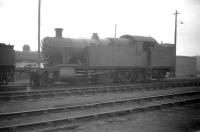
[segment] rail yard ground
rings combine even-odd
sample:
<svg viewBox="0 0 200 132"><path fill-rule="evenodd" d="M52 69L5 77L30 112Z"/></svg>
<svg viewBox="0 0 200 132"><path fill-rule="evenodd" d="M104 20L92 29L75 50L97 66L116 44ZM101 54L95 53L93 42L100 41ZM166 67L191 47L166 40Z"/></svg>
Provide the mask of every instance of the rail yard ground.
<svg viewBox="0 0 200 132"><path fill-rule="evenodd" d="M61 128L63 129L57 129L57 132L66 132L64 131L73 132L199 132L200 130L200 104L192 104L194 105L190 105L184 106L171 108L145 112L144 113L130 114L126 116L121 117L117 117L104 120L100 120L84 123L77 124L71 127Z"/></svg>
<svg viewBox="0 0 200 132"><path fill-rule="evenodd" d="M63 132L67 131L74 132L144 132L194 132L200 130L200 82L198 79L194 82L191 79L183 84L184 80L169 86L170 82L162 85L148 84L143 85L137 84L131 87L123 86L112 86L113 88L98 86L97 87L105 89L98 92L98 88L93 88L92 90L76 89L76 91L67 91L68 93L63 95L54 91L52 96L45 97L46 92L41 92L40 95L33 98L29 91L25 91L18 95L26 98L16 99L15 94L13 97L13 91L11 90L12 94L4 93L6 91L0 92L0 97L4 94L12 97L8 100L0 100L0 131L10 131L37 132L35 131L44 132ZM10 90L16 84L17 87L24 86L23 82L19 82L10 84ZM34 92L33 87L30 92ZM137 89L142 87L142 91ZM52 93L53 88L50 89ZM137 90L130 90L131 88Z"/></svg>

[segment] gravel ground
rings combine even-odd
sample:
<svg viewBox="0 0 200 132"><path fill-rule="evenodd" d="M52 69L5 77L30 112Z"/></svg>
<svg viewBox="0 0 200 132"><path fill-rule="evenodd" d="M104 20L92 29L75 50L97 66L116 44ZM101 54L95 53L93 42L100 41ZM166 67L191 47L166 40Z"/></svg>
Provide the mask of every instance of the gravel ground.
<svg viewBox="0 0 200 132"><path fill-rule="evenodd" d="M152 105L165 103L180 100L187 99L190 97L181 97L177 98L173 98L161 100L155 100L150 102L148 101L144 102L137 104L139 103L126 103L118 105L110 106L99 107L97 108L85 109L69 111L55 113L39 115L35 116L22 117L11 119L4 119L0 120L0 127L3 126L16 124L20 124L36 122L44 121L53 120L57 119L70 118L88 115L93 114L95 114L105 112L110 112L118 110L124 110L137 108L143 106L143 107L152 106Z"/></svg>
<svg viewBox="0 0 200 132"><path fill-rule="evenodd" d="M195 132L200 131L200 103L196 104L184 106L158 110L146 112L144 113L130 114L126 116L111 118L106 119L87 122L74 125L74 127L70 127L62 129L55 130L55 132L108 132Z"/></svg>

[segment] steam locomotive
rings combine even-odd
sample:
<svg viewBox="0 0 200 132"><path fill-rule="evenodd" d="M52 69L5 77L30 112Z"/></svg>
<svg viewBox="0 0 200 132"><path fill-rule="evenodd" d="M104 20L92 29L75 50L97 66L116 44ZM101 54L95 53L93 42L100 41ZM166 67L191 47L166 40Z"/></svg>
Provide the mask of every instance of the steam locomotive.
<svg viewBox="0 0 200 132"><path fill-rule="evenodd" d="M150 37L141 36L123 35L119 38L112 38L100 39L97 33L94 33L91 39L82 39L64 38L62 35L63 28L56 28L56 37L45 37L42 42L43 63L46 70L43 72L49 82L58 81L63 81L73 83L85 82L86 81L106 83L111 83L116 82L125 83L149 79L162 79L166 77L166 74L173 74L175 67L175 50L174 46L158 44L154 38Z"/></svg>
<svg viewBox="0 0 200 132"><path fill-rule="evenodd" d="M14 80L14 73L15 67L14 63L15 57L15 53L13 47L15 46L11 45L7 45L3 43L0 43L0 85L5 84L9 84L7 83Z"/></svg>

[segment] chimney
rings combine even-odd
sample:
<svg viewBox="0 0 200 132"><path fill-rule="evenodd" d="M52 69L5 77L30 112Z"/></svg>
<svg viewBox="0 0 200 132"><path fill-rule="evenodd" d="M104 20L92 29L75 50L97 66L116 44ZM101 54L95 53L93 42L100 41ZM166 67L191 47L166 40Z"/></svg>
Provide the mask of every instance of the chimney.
<svg viewBox="0 0 200 132"><path fill-rule="evenodd" d="M93 33L91 39L99 40L99 38L98 33Z"/></svg>
<svg viewBox="0 0 200 132"><path fill-rule="evenodd" d="M55 28L55 31L56 35L55 36L59 38L62 38L62 33L63 29L61 28Z"/></svg>

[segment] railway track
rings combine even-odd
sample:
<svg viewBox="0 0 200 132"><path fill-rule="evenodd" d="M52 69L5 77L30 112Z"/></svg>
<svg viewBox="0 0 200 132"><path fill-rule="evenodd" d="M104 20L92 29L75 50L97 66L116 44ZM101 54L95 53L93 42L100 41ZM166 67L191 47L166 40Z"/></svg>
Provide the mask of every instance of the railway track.
<svg viewBox="0 0 200 132"><path fill-rule="evenodd" d="M0 88L0 93L3 92L18 92L16 91L20 92L27 91L27 87L29 87L29 85L24 83L25 84L19 84L1 85ZM181 79L174 79L158 80L152 80L140 81L128 84L131 85L145 84L156 83L162 83L160 82L165 83L176 82L180 82L194 80L200 80L200 78L185 78ZM80 88L80 86L74 86L67 84L56 84L51 86L45 87L30 87L31 92L33 90L40 90L51 89L51 90L55 89L55 87L59 89L66 89L66 87L68 88L72 88L72 89L76 88ZM89 84L89 87L102 87L102 84L95 85L93 84ZM125 85L123 83L119 84L113 84L107 86Z"/></svg>
<svg viewBox="0 0 200 132"><path fill-rule="evenodd" d="M196 80L187 80L166 82L157 83L147 84L128 85L110 86L93 87L77 88L62 89L44 90L27 91L9 92L1 92L0 95L0 101L18 100L33 99L37 99L42 98L63 96L78 95L94 94L103 93L107 93L126 92L131 92L145 90L152 90L163 89L179 87L198 86L200 85L200 80L198 79Z"/></svg>
<svg viewBox="0 0 200 132"><path fill-rule="evenodd" d="M42 109L27 111L16 112L10 113L5 113L0 115L0 131L30 131L47 130L53 127L57 128L61 125L65 124L72 125L73 123L90 120L95 119L100 119L109 117L125 115L126 114L146 111L169 107L186 104L191 103L200 102L200 90L194 90L196 91L183 92L179 92L171 94L162 94L154 96L147 96L136 98L132 98L121 100L107 101L99 103L94 103L79 105L62 107L47 109ZM32 130L34 128L39 127L40 128Z"/></svg>

